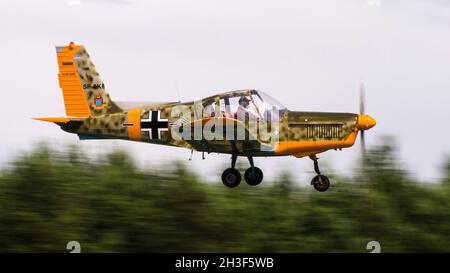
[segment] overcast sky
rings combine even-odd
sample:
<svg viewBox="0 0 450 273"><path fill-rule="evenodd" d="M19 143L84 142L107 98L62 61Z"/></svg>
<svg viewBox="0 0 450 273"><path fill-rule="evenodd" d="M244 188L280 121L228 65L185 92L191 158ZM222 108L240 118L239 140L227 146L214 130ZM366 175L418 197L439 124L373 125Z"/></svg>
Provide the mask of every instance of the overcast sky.
<svg viewBox="0 0 450 273"><path fill-rule="evenodd" d="M450 82L450 2L446 0L350 0L344 1L326 0L294 1L232 0L221 1L207 0L184 1L160 0L156 1L126 0L64 0L16 1L1 0L0 5L0 29L2 60L0 68L1 90L1 107L0 164L4 164L17 153L28 149L35 142L45 140L61 146L73 143L85 147L87 151L107 151L117 146L129 149L145 165L168 164L173 158L183 160L207 176L215 176L230 161L227 155L210 155L202 162L200 154L195 154L193 161L187 162L190 150L121 141L79 141L76 135L67 134L54 125L31 120L33 116L64 116L65 112L57 78L56 45L66 45L71 41L85 45L100 73L113 100L150 101L190 100L224 91L249 88L263 90L285 104L290 110L358 112L358 87L361 76L366 82L367 112L378 120L378 125L366 133L367 145L379 144L381 136L392 135L396 139L402 163L414 174L427 181L436 181L441 175L441 165L449 154ZM284 169L289 169L300 183L308 183L313 174L312 162L306 158L256 158L256 164L262 168L269 179ZM323 173L327 173L327 166L346 174L350 173L360 152L358 141L354 147L340 152L333 151L320 155Z"/></svg>

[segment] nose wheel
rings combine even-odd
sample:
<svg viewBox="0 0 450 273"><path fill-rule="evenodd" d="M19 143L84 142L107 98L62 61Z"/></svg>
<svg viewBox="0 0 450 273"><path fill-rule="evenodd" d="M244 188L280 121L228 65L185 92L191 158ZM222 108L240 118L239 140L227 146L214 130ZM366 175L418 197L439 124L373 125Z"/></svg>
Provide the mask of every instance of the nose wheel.
<svg viewBox="0 0 450 273"><path fill-rule="evenodd" d="M312 179L311 183L316 190L320 192L324 192L325 191L329 188L330 184L329 180L326 176L322 175L317 175Z"/></svg>
<svg viewBox="0 0 450 273"><path fill-rule="evenodd" d="M314 155L310 157L314 162L314 169L317 175L312 179L311 183L316 190L320 192L324 192L324 191L328 190L329 186L330 186L330 182L328 178L320 173L320 171L318 163L318 158Z"/></svg>
<svg viewBox="0 0 450 273"><path fill-rule="evenodd" d="M235 166L237 158L237 154L232 154L232 164L231 168L226 169L222 174L222 181L224 185L228 187L233 188L239 185L241 181L241 175L238 170L235 169ZM244 174L244 178L247 184L254 186L258 185L262 182L263 178L263 171L259 168L254 166L253 160L250 156L248 157L251 167L246 170Z"/></svg>

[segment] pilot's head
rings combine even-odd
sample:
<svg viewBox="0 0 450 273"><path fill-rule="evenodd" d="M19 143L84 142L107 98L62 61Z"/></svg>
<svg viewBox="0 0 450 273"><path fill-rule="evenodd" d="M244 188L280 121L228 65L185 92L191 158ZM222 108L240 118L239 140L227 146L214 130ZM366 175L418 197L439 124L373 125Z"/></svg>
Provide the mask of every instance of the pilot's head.
<svg viewBox="0 0 450 273"><path fill-rule="evenodd" d="M247 108L249 105L250 101L247 97L243 96L239 99L239 105L245 108Z"/></svg>

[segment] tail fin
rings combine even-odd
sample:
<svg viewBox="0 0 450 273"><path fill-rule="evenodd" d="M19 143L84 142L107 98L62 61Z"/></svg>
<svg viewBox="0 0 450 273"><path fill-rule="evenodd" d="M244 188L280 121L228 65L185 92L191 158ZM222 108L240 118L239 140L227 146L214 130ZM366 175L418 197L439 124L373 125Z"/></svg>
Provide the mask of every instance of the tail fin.
<svg viewBox="0 0 450 273"><path fill-rule="evenodd" d="M60 47L56 47L59 70L59 83L63 93L64 102L67 116L78 117L87 117L101 115L111 113L115 107L96 68L92 62L84 46L80 45L75 45L72 41L69 46Z"/></svg>

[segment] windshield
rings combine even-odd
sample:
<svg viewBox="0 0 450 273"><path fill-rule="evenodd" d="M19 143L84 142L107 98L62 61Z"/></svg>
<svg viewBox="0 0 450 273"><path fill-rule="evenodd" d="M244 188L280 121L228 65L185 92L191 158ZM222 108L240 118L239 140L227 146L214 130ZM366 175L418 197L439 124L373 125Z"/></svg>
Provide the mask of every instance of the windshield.
<svg viewBox="0 0 450 273"><path fill-rule="evenodd" d="M254 97L255 101L261 109L262 110L277 110L281 111L282 110L286 110L286 107L276 100L267 94L261 91L256 91L256 90L252 92Z"/></svg>
<svg viewBox="0 0 450 273"><path fill-rule="evenodd" d="M275 116L281 117L280 116L288 109L286 107L276 100L263 92L254 90L253 92L252 90L252 96L253 100L257 106L261 115L263 115L265 119L268 119L271 114L272 113L276 111L280 114Z"/></svg>

